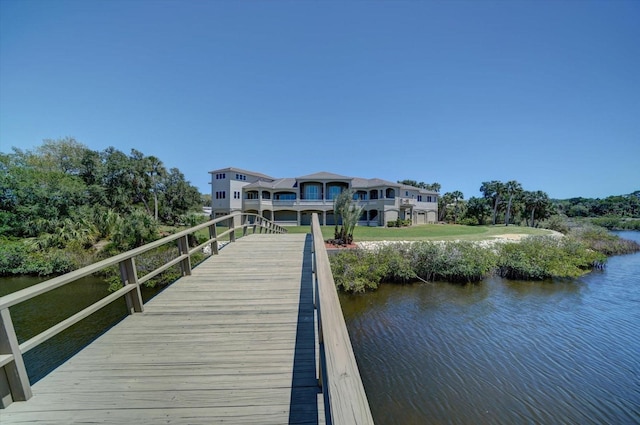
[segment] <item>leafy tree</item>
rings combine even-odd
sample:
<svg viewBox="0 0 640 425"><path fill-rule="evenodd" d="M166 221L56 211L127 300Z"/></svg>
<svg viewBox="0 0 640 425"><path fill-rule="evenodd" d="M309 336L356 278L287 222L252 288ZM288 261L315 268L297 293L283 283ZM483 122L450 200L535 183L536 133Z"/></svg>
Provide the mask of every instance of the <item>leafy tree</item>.
<svg viewBox="0 0 640 425"><path fill-rule="evenodd" d="M640 191L636 191L630 194L611 196L603 199L581 198L573 198L562 200L555 200L554 203L558 210L570 217L596 217L611 216L637 218L640 217Z"/></svg>
<svg viewBox="0 0 640 425"><path fill-rule="evenodd" d="M470 197L467 203L467 207L466 216L475 219L480 225L484 225L487 217L491 216L491 207L488 202L488 199L484 198Z"/></svg>
<svg viewBox="0 0 640 425"><path fill-rule="evenodd" d="M49 139L45 140L41 146L36 149L37 157L42 161L43 169L47 168L51 170L56 170L69 175L79 175L83 169L83 159L90 150L84 145L78 142L73 138L68 137L60 140L53 140ZM44 166L46 163L47 167Z"/></svg>
<svg viewBox="0 0 640 425"><path fill-rule="evenodd" d="M158 189L159 215L160 220L172 224L179 222L181 216L190 210L195 209L201 210L199 191L185 180L184 175L176 168L172 168L158 183Z"/></svg>

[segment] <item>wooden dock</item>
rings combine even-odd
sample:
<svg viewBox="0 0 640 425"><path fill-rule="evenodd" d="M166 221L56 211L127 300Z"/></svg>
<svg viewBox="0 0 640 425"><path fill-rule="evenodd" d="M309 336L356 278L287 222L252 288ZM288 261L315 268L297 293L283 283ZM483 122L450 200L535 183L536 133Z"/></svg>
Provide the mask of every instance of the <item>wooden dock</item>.
<svg viewBox="0 0 640 425"><path fill-rule="evenodd" d="M183 277L144 306L144 312L131 315L32 387L33 397L25 402L14 402L0 412L0 424L150 424L324 424L324 404L316 376L317 343L314 328L313 288L310 235L297 234L255 234L240 239L192 270L191 276Z"/></svg>

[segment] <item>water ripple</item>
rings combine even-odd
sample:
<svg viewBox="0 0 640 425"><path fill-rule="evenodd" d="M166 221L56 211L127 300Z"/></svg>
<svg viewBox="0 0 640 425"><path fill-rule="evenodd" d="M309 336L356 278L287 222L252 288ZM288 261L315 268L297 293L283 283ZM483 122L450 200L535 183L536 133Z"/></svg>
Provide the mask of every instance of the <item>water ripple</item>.
<svg viewBox="0 0 640 425"><path fill-rule="evenodd" d="M377 424L639 424L640 418L640 254L612 258L607 269L573 281L539 282L517 282L492 278L475 287L444 284L399 286L383 285L376 293L342 297L343 309L374 416Z"/></svg>

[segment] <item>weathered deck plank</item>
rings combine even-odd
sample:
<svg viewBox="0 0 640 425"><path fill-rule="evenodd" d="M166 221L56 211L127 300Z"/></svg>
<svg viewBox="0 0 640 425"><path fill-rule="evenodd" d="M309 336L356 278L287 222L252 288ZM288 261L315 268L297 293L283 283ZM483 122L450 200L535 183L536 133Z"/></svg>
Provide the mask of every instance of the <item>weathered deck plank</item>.
<svg viewBox="0 0 640 425"><path fill-rule="evenodd" d="M183 278L145 305L145 311L128 317L49 375L33 386L34 397L26 402L16 402L0 412L0 424L76 424L83 423L136 424L253 424L324 423L324 414L316 379L316 356L309 238L304 235L256 235L239 239L193 270L192 276Z"/></svg>

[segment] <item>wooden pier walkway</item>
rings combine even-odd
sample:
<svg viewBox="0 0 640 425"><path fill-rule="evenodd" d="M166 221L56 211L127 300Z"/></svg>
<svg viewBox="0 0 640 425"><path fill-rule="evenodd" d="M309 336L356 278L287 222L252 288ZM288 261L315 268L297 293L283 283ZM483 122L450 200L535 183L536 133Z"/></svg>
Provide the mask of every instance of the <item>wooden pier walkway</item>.
<svg viewBox="0 0 640 425"><path fill-rule="evenodd" d="M130 315L75 356L33 386L33 397L25 402L15 402L0 411L0 424L136 424L311 424L324 423L324 405L317 379L317 344L314 329L313 287L310 234L255 234L241 238L201 264L145 305L144 312Z"/></svg>

